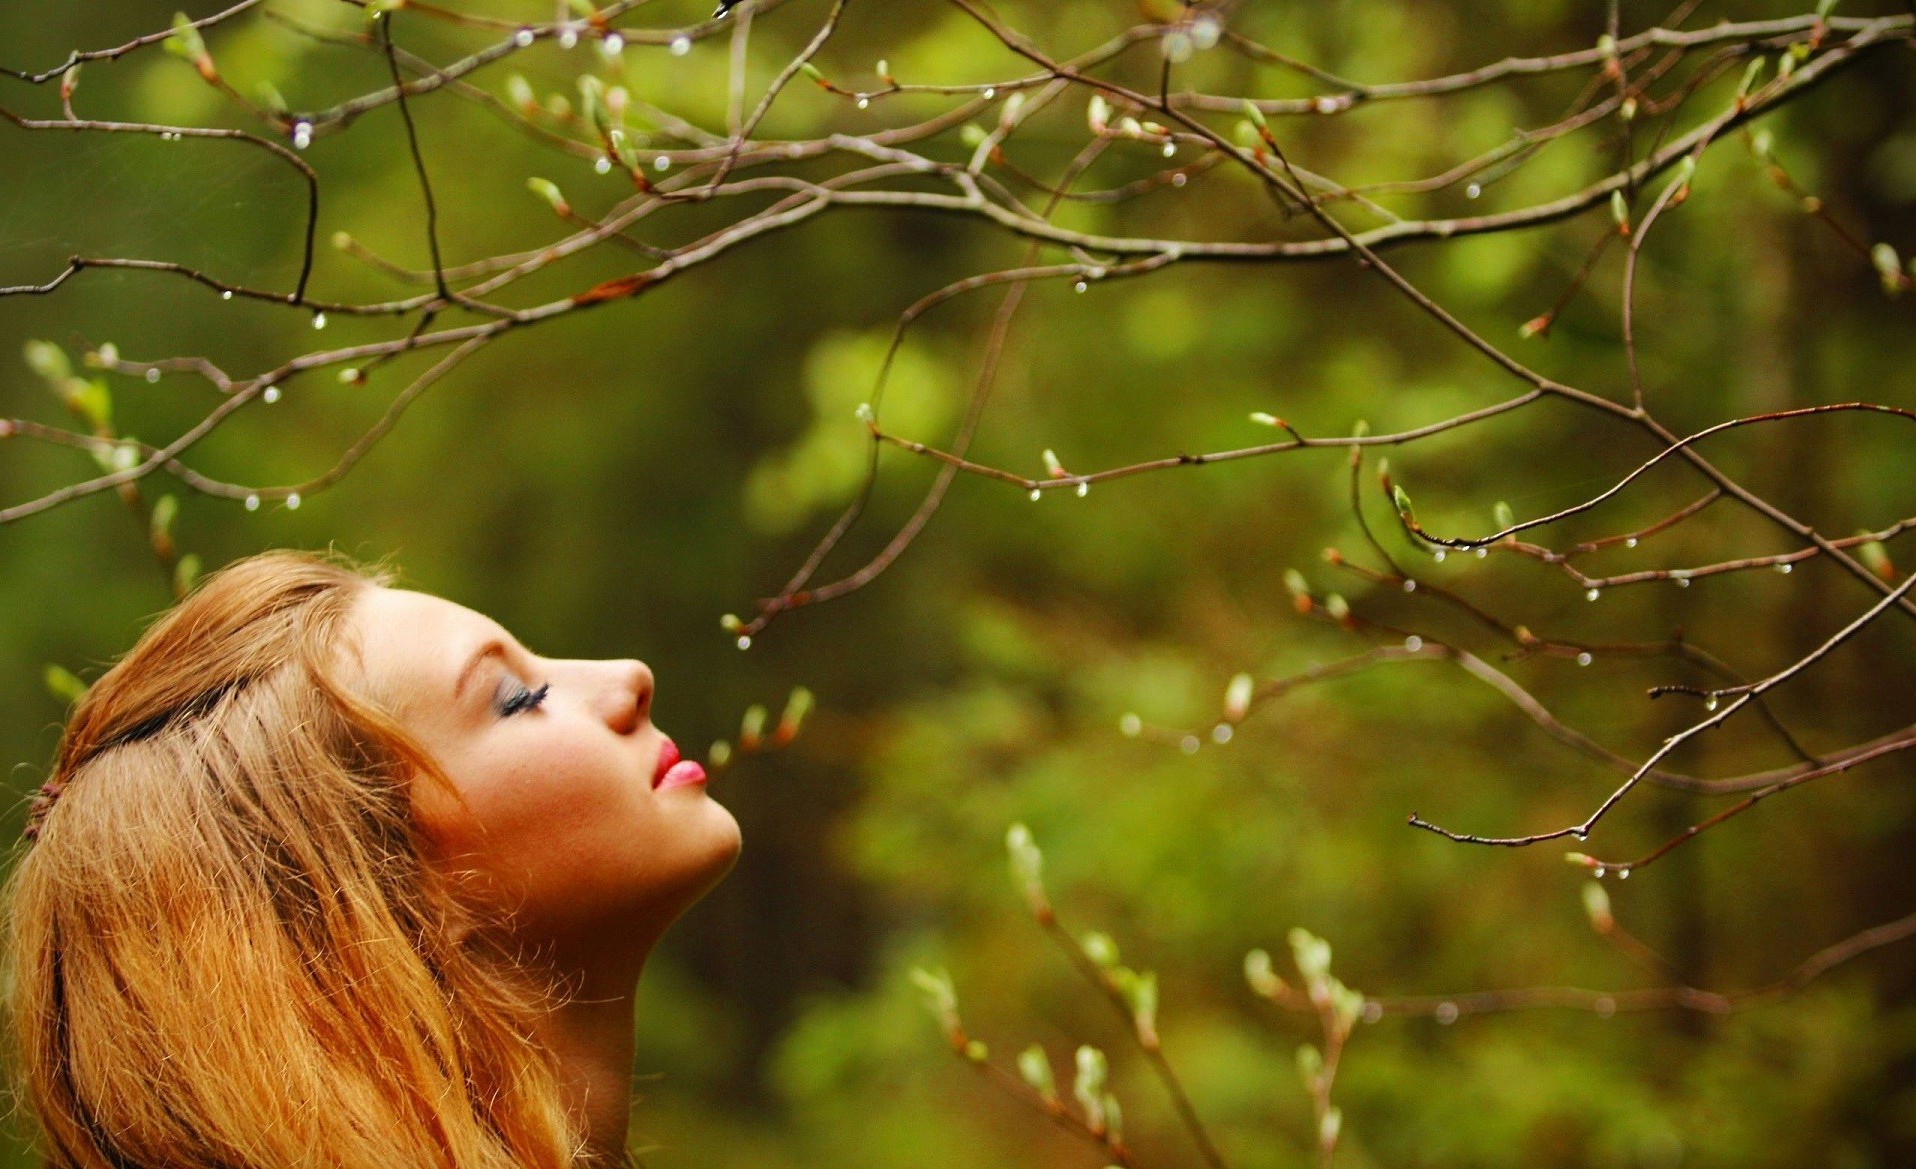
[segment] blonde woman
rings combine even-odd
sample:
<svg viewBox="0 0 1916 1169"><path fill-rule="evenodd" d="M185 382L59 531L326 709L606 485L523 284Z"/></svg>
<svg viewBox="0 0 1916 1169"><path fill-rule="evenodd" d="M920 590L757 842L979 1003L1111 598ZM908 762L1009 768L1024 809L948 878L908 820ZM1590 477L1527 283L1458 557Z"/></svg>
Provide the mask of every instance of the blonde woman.
<svg viewBox="0 0 1916 1169"><path fill-rule="evenodd" d="M160 620L73 710L9 888L11 1004L21 1078L52 1167L574 1167L624 1164L631 1085L633 994L647 956L667 926L725 874L740 847L737 826L650 718L654 678L642 662L553 660L531 654L490 619L439 598L388 587L383 578L302 554L271 553L229 566Z"/></svg>

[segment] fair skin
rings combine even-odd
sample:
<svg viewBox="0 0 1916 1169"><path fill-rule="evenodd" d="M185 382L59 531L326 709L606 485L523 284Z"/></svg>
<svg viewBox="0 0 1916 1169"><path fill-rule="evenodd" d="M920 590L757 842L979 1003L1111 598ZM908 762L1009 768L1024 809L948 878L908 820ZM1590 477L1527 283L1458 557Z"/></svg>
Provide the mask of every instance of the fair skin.
<svg viewBox="0 0 1916 1169"><path fill-rule="evenodd" d="M420 816L449 870L505 923L507 946L568 992L546 1018L541 1038L554 1051L590 1146L614 1159L625 1146L631 1091L633 997L646 959L666 927L728 872L740 848L738 824L698 783L655 784L668 740L650 721L654 684L650 668L637 660L556 660L533 655L491 619L441 598L372 586L356 600L350 620L365 681L440 764L454 792L422 784L416 798Z"/></svg>

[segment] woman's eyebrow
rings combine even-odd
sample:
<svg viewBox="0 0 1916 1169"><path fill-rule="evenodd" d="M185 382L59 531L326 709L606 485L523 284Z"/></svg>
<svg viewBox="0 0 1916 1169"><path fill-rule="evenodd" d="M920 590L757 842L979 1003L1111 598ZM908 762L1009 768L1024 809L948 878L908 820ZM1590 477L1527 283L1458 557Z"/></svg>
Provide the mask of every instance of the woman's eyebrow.
<svg viewBox="0 0 1916 1169"><path fill-rule="evenodd" d="M503 640L494 638L481 645L467 661L456 680L453 690L455 702L461 698L473 678L488 658L504 659L506 651L506 646Z"/></svg>

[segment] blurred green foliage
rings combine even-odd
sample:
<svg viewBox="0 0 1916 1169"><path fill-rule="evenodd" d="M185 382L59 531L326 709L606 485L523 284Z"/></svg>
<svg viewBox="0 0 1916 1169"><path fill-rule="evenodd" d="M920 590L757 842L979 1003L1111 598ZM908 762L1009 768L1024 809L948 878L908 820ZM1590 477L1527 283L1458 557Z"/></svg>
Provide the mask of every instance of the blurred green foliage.
<svg viewBox="0 0 1916 1169"><path fill-rule="evenodd" d="M1338 451L1101 483L1084 500L961 477L927 534L872 588L780 621L740 655L716 619L774 591L863 480L865 402L897 312L949 280L1017 262L1024 245L966 221L853 209L768 238L634 300L507 337L432 390L342 484L291 512L181 494L171 536L209 566L271 545L330 546L395 563L409 582L492 614L541 654L647 657L661 678L657 718L686 745L736 736L738 711L807 684L820 707L791 751L739 761L716 791L746 828L742 866L667 944L641 990L639 1133L654 1166L1045 1166L1099 1162L952 1058L906 972L948 967L969 1027L1002 1061L1036 1041L1063 1074L1080 1042L1102 1046L1142 1165L1194 1164L1164 1098L1100 1004L1047 946L1003 872L1005 826L1025 821L1046 850L1052 898L1072 928L1102 930L1160 982L1163 1044L1237 1169L1312 1164L1314 1123L1293 1054L1316 1024L1274 1013L1242 984L1242 956L1303 926L1333 943L1338 978L1371 995L1652 983L1591 933L1560 850L1471 850L1403 827L1407 811L1490 832L1555 827L1585 813L1615 779L1550 741L1498 697L1443 663L1409 663L1296 692L1195 753L1116 729L1127 711L1154 727L1209 728L1234 673L1271 677L1359 650L1362 640L1293 615L1282 574L1293 567L1369 616L1495 650L1441 605L1372 587L1319 561L1325 544L1361 555ZM1561 1012L1359 1025L1340 1068L1345 1166L1886 1166L1916 1163L1916 958L1907 947L1877 952L1786 1002L1725 1018ZM1510 396L1517 388L1365 273L1346 265L1177 267L1143 281L1030 290L974 457L1036 475L1046 447L1074 471L1269 440L1245 415L1266 410L1313 434L1410 427ZM1652 406L1679 432L1747 412L1858 398L1916 406L1909 307L1730 140L1701 160L1693 197L1649 243L1637 293ZM1770 982L1812 951L1916 904L1916 773L1902 756L1780 798L1611 891L1617 914L1694 984L1731 990ZM297 273L302 188L263 153L219 145L0 130L0 284L46 280L73 253L166 257L277 288ZM91 679L172 595L141 520L103 493L0 531L0 748L19 794L36 786L65 707L43 684L49 665ZM1418 569L1542 633L1607 641L1683 635L1758 674L1811 647L1865 603L1855 583L1821 565L1608 594L1595 606L1545 567L1497 555ZM145 273L96 271L0 310L0 414L61 422L65 406L16 355L31 338L145 358L197 353L251 372L315 342L308 319ZM1594 43L1605 6L1545 0L1246 3L1233 25L1288 54L1361 81L1403 80ZM1603 209L1559 226L1392 253L1439 302L1552 377L1624 396L1615 248L1547 338L1519 343L1516 327L1551 305L1609 221ZM1525 517L1583 498L1649 453L1640 441L1552 404L1392 453L1430 529L1484 531L1499 499ZM1891 49L1770 119L1779 158L1863 238L1916 251L1916 134L1907 50ZM546 243L561 229L524 179L544 175L592 214L624 191L459 102L417 103L449 264ZM1562 75L1277 127L1305 165L1354 183L1429 175L1559 115L1582 81ZM1911 511L1907 437L1884 421L1841 418L1741 432L1710 455L1758 491L1840 535ZM292 483L329 465L421 363L402 360L361 386L302 379L195 448L209 474ZM947 5L855 5L818 61L826 76L973 83L1024 69ZM390 107L306 152L325 178L320 240L340 230L387 256L425 264L419 196ZM1907 723L1912 631L1894 618L1781 695L1783 712L1822 751ZM882 416L891 430L942 445L976 376L995 293L944 305L917 325L893 370ZM1665 660L1512 663L1512 674L1598 740L1641 755L1687 714L1641 693L1681 673ZM205 38L226 77L314 109L381 84L384 62L253 18ZM1067 226L1191 238L1263 237L1287 227L1230 169L1131 206L1067 205ZM170 4L33 2L0 8L0 59L24 67L166 27ZM80 101L88 114L228 125L235 118L185 61L153 52L86 67ZM1588 135L1551 146L1472 202L1455 188L1396 201L1406 216L1513 207L1578 187L1611 166L1614 138ZM705 126L724 123L722 37L683 56L628 49L624 84ZM1725 506L1603 567L1685 564L1784 549L1773 532ZM1130 0L1002 0L1001 14L1060 54L1094 45L1138 18ZM175 434L214 399L193 377L97 380L124 434ZM1606 853L1632 855L1714 808L1700 798L1643 790L1605 828ZM934 468L895 451L841 568L876 550L914 507ZM0 498L13 503L90 472L84 452L0 445ZM1558 545L1648 522L1703 490L1674 468L1640 494L1552 535ZM1195 86L1275 97L1316 92L1298 77L1213 49L1187 67ZM804 84L772 110L767 133L803 136L882 124ZM1682 754L1682 768L1725 774L1785 761L1762 732L1742 724ZM796 52L827 6L796 0L757 22L753 83ZM1016 158L1048 175L1083 139L1080 104L1037 120ZM395 296L390 279L328 249L313 286L325 298ZM601 62L546 44L514 61L543 98ZM623 273L631 261L598 252L527 282L543 298ZM402 12L401 43L438 60L471 50L473 33ZM347 30L360 17L327 0L272 0L271 11ZM710 0L663 0L636 15L659 27L703 18ZM1086 181L1117 186L1158 164L1117 150ZM1699 8L1689 25L1801 11L1760 3ZM676 240L713 227L723 211L692 206L659 229ZM53 95L6 81L0 104L47 115ZM380 324L334 319L327 343L385 337ZM1662 19L1661 7L1623 3L1626 30ZM493 12L545 20L551 6L498 0ZM506 68L473 79L503 96Z"/></svg>

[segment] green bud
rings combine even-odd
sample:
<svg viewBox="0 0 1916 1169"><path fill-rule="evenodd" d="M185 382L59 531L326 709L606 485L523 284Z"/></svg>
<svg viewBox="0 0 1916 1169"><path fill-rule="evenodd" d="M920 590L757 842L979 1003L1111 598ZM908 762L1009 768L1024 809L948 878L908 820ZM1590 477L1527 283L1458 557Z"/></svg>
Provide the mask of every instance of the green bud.
<svg viewBox="0 0 1916 1169"><path fill-rule="evenodd" d="M289 107L282 93L269 81L261 80L255 84L255 91L259 104L270 113L281 116L289 114Z"/></svg>
<svg viewBox="0 0 1916 1169"><path fill-rule="evenodd" d="M191 592L201 575L201 561L197 554L187 553L176 562L173 580L173 586L176 597L184 597Z"/></svg>
<svg viewBox="0 0 1916 1169"><path fill-rule="evenodd" d="M1400 485L1392 485L1392 499L1394 507L1407 522L1414 523L1415 519L1414 512L1410 498L1404 488Z"/></svg>
<svg viewBox="0 0 1916 1169"><path fill-rule="evenodd" d="M869 425L875 421L875 415L872 405L868 402L860 402L853 412L857 419Z"/></svg>
<svg viewBox="0 0 1916 1169"><path fill-rule="evenodd" d="M57 664L48 664L45 668L43 676L44 684L53 697L70 706L79 702L85 695L89 686L72 672Z"/></svg>
<svg viewBox="0 0 1916 1169"><path fill-rule="evenodd" d="M967 1042L964 1049L965 1058L974 1063L983 1063L989 1058L989 1049L983 1041L972 1039Z"/></svg>
<svg viewBox="0 0 1916 1169"><path fill-rule="evenodd" d="M1883 289L1887 295L1896 296L1902 291L1905 279L1902 274L1900 257L1893 246L1886 242L1878 242L1871 250L1871 260L1880 277Z"/></svg>
<svg viewBox="0 0 1916 1169"><path fill-rule="evenodd" d="M1322 1055L1315 1046L1304 1044L1296 1050L1296 1063L1300 1077L1307 1091L1314 1093L1318 1090L1318 1080L1322 1073L1324 1064Z"/></svg>
<svg viewBox="0 0 1916 1169"><path fill-rule="evenodd" d="M531 85L524 76L516 73L509 76L506 81L507 94L512 105L522 111L529 111L537 107L537 96Z"/></svg>
<svg viewBox="0 0 1916 1169"><path fill-rule="evenodd" d="M1622 191L1619 189L1611 191L1610 208L1613 219L1620 228L1627 230L1629 226L1629 209L1628 204Z"/></svg>
<svg viewBox="0 0 1916 1169"><path fill-rule="evenodd" d="M989 137L988 132L982 127L974 123L967 122L960 127L960 136L962 144L968 149L975 150L982 145Z"/></svg>
<svg viewBox="0 0 1916 1169"><path fill-rule="evenodd" d="M1108 1070L1108 1060L1102 1050L1089 1045L1082 1045L1076 1051L1076 1072L1073 1089L1074 1096L1086 1114L1087 1123L1096 1131L1102 1132L1105 1126L1104 1091Z"/></svg>
<svg viewBox="0 0 1916 1169"><path fill-rule="evenodd" d="M548 180L534 176L527 179L527 188L546 201L558 215L564 216L570 212L569 206L557 185Z"/></svg>
<svg viewBox="0 0 1916 1169"><path fill-rule="evenodd" d="M1896 571L1884 545L1881 541L1872 539L1860 545L1857 550L1860 561L1880 578L1886 581L1893 581L1896 575Z"/></svg>
<svg viewBox="0 0 1916 1169"><path fill-rule="evenodd" d="M1494 520L1499 530L1506 530L1517 525L1513 510L1507 502L1498 500L1493 509Z"/></svg>
<svg viewBox="0 0 1916 1169"><path fill-rule="evenodd" d="M747 708L742 717L739 738L741 747L749 751L756 747L761 737L768 712L763 705L753 704Z"/></svg>
<svg viewBox="0 0 1916 1169"><path fill-rule="evenodd" d="M1340 1134L1342 1117L1341 1108L1333 1106L1324 1113L1319 1122L1319 1137L1321 1146L1328 1148L1335 1146Z"/></svg>
<svg viewBox="0 0 1916 1169"><path fill-rule="evenodd" d="M581 109L588 121L602 138L609 137L612 127L610 116L604 100L605 87L603 81L595 75L583 74L578 79Z"/></svg>
<svg viewBox="0 0 1916 1169"><path fill-rule="evenodd" d="M1838 0L1819 0L1816 11L1817 19L1822 20L1827 20L1837 6Z"/></svg>
<svg viewBox="0 0 1916 1169"><path fill-rule="evenodd" d="M1115 1096L1107 1092L1102 1096L1103 1114L1103 1129L1108 1139L1114 1143L1121 1143L1123 1136L1123 1120L1121 1108Z"/></svg>
<svg viewBox="0 0 1916 1169"><path fill-rule="evenodd" d="M1352 438L1363 438L1368 436L1371 431L1370 425L1366 419L1359 419L1354 424L1352 430Z"/></svg>
<svg viewBox="0 0 1916 1169"><path fill-rule="evenodd" d="M1242 149L1248 151L1254 151L1263 145L1262 138L1255 124L1248 120L1241 119L1234 125L1233 138L1237 145Z"/></svg>
<svg viewBox="0 0 1916 1169"><path fill-rule="evenodd" d="M1602 884L1596 881L1590 881L1585 884L1582 891L1582 899L1585 911L1594 929L1601 933L1607 933L1614 923L1610 899L1607 891Z"/></svg>
<svg viewBox="0 0 1916 1169"><path fill-rule="evenodd" d="M1347 601L1340 594L1332 593L1325 598L1325 608L1329 615L1334 619L1341 622L1347 620L1350 615L1350 609Z"/></svg>
<svg viewBox="0 0 1916 1169"><path fill-rule="evenodd" d="M1309 595L1310 589L1306 579L1297 569L1286 569L1283 578L1286 589L1294 597L1305 596Z"/></svg>
<svg viewBox="0 0 1916 1169"><path fill-rule="evenodd" d="M1087 931L1080 940L1080 949L1099 968L1107 970L1115 968L1119 961L1119 954L1117 945L1109 935L1096 931Z"/></svg>
<svg viewBox="0 0 1916 1169"><path fill-rule="evenodd" d="M735 614L728 613L719 618L722 629L729 633L735 634L742 633L745 628L745 622Z"/></svg>
<svg viewBox="0 0 1916 1169"><path fill-rule="evenodd" d="M947 1035L956 1035L963 1032L954 987L948 973L942 969L932 971L921 968L912 968L908 977L923 995L925 1002Z"/></svg>
<svg viewBox="0 0 1916 1169"><path fill-rule="evenodd" d="M1055 1104L1058 1098L1053 1072L1048 1056L1041 1045L1034 1044L1021 1052L1017 1059L1017 1067L1021 1078L1048 1104Z"/></svg>
<svg viewBox="0 0 1916 1169"><path fill-rule="evenodd" d="M1248 673L1239 673L1233 677L1227 686L1224 699L1224 714L1227 719L1234 721L1242 719L1248 711L1255 690L1255 679Z"/></svg>
<svg viewBox="0 0 1916 1169"><path fill-rule="evenodd" d="M1774 136L1771 130L1767 127L1756 130L1752 135L1751 142L1751 149L1758 159L1766 162L1771 161L1774 147Z"/></svg>
<svg viewBox="0 0 1916 1169"><path fill-rule="evenodd" d="M715 767L723 767L729 764L733 753L733 747L728 741L719 740L714 742L708 752L708 761Z"/></svg>
<svg viewBox="0 0 1916 1169"><path fill-rule="evenodd" d="M1736 92L1737 99L1741 99L1752 90L1759 79L1766 65L1766 58L1758 57L1750 61L1743 73Z"/></svg>
<svg viewBox="0 0 1916 1169"><path fill-rule="evenodd" d="M1282 992L1284 985L1283 981L1274 971L1271 956L1264 949L1253 949L1246 954L1244 961L1244 972L1247 983L1255 994L1268 998L1274 998Z"/></svg>
<svg viewBox="0 0 1916 1169"><path fill-rule="evenodd" d="M782 712L774 735L780 743L788 742L796 736L814 704L814 695L808 688L800 686L793 689Z"/></svg>
<svg viewBox="0 0 1916 1169"><path fill-rule="evenodd" d="M1281 425L1282 420L1268 412L1252 412L1247 416L1251 422L1267 426L1276 427Z"/></svg>
<svg viewBox="0 0 1916 1169"><path fill-rule="evenodd" d="M1011 875L1015 884L1019 886L1029 906L1034 913L1042 915L1049 912L1049 904L1043 885L1043 857L1028 828L1022 823L1013 823L1007 831L1006 844Z"/></svg>
<svg viewBox="0 0 1916 1169"><path fill-rule="evenodd" d="M167 493L155 502L149 520L149 531L150 539L155 548L170 547L172 542L172 529L178 514L179 503L176 497Z"/></svg>
<svg viewBox="0 0 1916 1169"><path fill-rule="evenodd" d="M61 347L54 343L37 340L30 340L25 343L23 350L26 363L33 372L49 382L57 382L72 377L73 371L70 361Z"/></svg>
<svg viewBox="0 0 1916 1169"><path fill-rule="evenodd" d="M1332 953L1329 943L1300 927L1289 930L1288 941L1292 948L1294 960L1300 972L1311 982L1321 982L1328 978Z"/></svg>
<svg viewBox="0 0 1916 1169"><path fill-rule="evenodd" d="M1055 478L1064 477L1068 474L1053 450L1046 448L1042 453L1042 460L1046 468L1047 474Z"/></svg>
<svg viewBox="0 0 1916 1169"><path fill-rule="evenodd" d="M207 49L199 31L183 12L176 12L173 19L172 31L162 46L166 52L196 64L208 56Z"/></svg>
<svg viewBox="0 0 1916 1169"><path fill-rule="evenodd" d="M1268 123L1266 116L1259 105L1251 99L1245 99L1243 106L1244 115L1255 126L1261 129L1267 127Z"/></svg>
<svg viewBox="0 0 1916 1169"><path fill-rule="evenodd" d="M813 81L821 84L825 84L825 77L819 69L809 61L800 63L800 70Z"/></svg>

